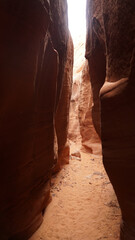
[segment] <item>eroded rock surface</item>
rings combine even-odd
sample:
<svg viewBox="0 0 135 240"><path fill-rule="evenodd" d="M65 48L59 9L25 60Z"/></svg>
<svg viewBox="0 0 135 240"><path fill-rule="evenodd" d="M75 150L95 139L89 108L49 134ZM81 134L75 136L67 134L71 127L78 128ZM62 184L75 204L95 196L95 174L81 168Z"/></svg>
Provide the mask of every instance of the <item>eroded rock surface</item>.
<svg viewBox="0 0 135 240"><path fill-rule="evenodd" d="M58 169L64 164L69 162L70 148L68 138L69 117L69 112L71 96L72 85L73 73L73 44L71 36L69 35L67 50L67 57L65 65L63 79L63 83L62 90L59 102L58 107L56 111L56 118L55 116L56 126L57 141L58 147L58 158L57 163L55 168Z"/></svg>
<svg viewBox="0 0 135 240"><path fill-rule="evenodd" d="M86 56L89 62L91 82L93 87L93 94L95 100L99 101L99 92L100 90L101 110L101 134L103 153L103 162L114 188L121 208L123 222L121 226L121 240L131 240L135 239L135 174L134 176L135 168L135 152L134 148L135 128L134 122L135 120L135 86L134 82L135 74L134 70L135 66L134 48L135 26L135 2L130 0L123 1L91 0L87 0L87 37Z"/></svg>
<svg viewBox="0 0 135 240"><path fill-rule="evenodd" d="M74 41L74 59L73 78L72 93L70 107L70 115L69 130L69 134L68 134L71 145L71 154L72 152L72 146L76 148L77 151L79 151L81 147L81 137L80 132L79 113L79 105L80 93L81 79L82 75L82 71L85 61L84 55L85 53L85 37L80 35L79 38Z"/></svg>
<svg viewBox="0 0 135 240"><path fill-rule="evenodd" d="M101 142L100 138L95 129L93 122L92 114L93 102L93 98L91 85L90 81L89 70L88 61L86 61L84 66L83 68L81 80L80 92L79 105L79 116L80 128L80 132L82 139L82 150L88 152L95 154L101 154Z"/></svg>
<svg viewBox="0 0 135 240"><path fill-rule="evenodd" d="M7 240L11 239L18 240L25 240L38 228L42 221L42 215L46 206L50 199L49 190L49 181L54 163L54 140L55 116L62 90L62 86L70 85L71 75L68 77L69 70L65 70L65 62L68 61L67 54L67 46L69 35L67 17L67 5L66 1L31 0L27 1L8 0L0 2L0 27L1 31L0 46L0 75L1 79L0 102L0 150L1 162L0 185L1 192L0 203L0 240ZM68 98L69 93L64 92ZM67 124L68 119L65 122L65 129ZM72 52L72 43L70 51ZM68 106L65 114L68 112ZM62 80L65 79L64 85Z"/></svg>
<svg viewBox="0 0 135 240"><path fill-rule="evenodd" d="M74 72L73 79L72 94L70 108L70 116L69 137L71 145L71 154L72 152L72 146L74 146L77 150L81 149L86 152L89 152L95 154L101 154L101 143L100 138L95 129L95 126L93 118L93 97L91 84L90 80L89 71L88 61L84 58L85 52L85 37L80 35L80 36L74 43ZM98 124L100 123L99 119L97 119ZM99 115L99 111L98 109L98 113Z"/></svg>

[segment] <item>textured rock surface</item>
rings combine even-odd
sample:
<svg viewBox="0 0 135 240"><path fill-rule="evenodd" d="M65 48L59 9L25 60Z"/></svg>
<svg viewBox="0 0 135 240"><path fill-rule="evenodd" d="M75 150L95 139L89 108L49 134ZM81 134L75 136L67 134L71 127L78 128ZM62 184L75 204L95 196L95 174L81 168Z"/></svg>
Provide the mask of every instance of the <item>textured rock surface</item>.
<svg viewBox="0 0 135 240"><path fill-rule="evenodd" d="M98 88L93 89L93 93L99 94L99 90L103 84L106 71L106 79L100 93L101 103L101 133L103 153L103 162L114 188L122 211L123 224L121 226L121 240L131 240L135 239L135 174L134 176L135 168L135 150L134 146L135 130L135 110L135 83L134 85L135 71L134 43L135 33L135 5L134 1L129 0L123 1L110 1L103 0L99 1L87 0L87 28L88 32L87 39L87 48L86 55L89 61L90 67L90 73L96 74L92 77L94 85L98 82ZM106 68L105 65L105 58L106 60Z"/></svg>
<svg viewBox="0 0 135 240"><path fill-rule="evenodd" d="M73 78L72 93L70 107L70 113L69 132L69 138L71 145L71 153L72 151L72 146L76 147L77 152L81 147L81 139L80 130L79 117L78 119L79 113L79 107L80 91L80 87L81 81L82 71L84 64L85 60L84 56L85 52L84 36L80 36L79 39L75 40L74 43L74 59Z"/></svg>
<svg viewBox="0 0 135 240"><path fill-rule="evenodd" d="M71 145L71 154L72 152L72 146L73 144L76 148L78 151L81 147L83 151L86 151L95 154L101 154L101 148L100 139L96 131L93 123L92 114L93 102L92 91L90 81L89 72L88 61L86 61L84 57L85 53L85 39L83 35L78 38L80 39L75 40L74 47L74 53L75 55L73 80L72 95L70 107L70 118L69 137ZM99 120L98 118L98 122L99 124Z"/></svg>
<svg viewBox="0 0 135 240"><path fill-rule="evenodd" d="M99 1L96 0L95 2L88 0L87 3L87 33L86 54L86 58L88 59L89 65L90 78L92 89L93 94L93 98L92 117L94 126L98 135L100 136L100 124L99 117L100 119L99 108L99 92L104 82L105 76L105 68L106 70L105 63L105 44L102 38L103 38L103 30L99 21L103 22L102 21L102 12L101 14L102 5L101 0Z"/></svg>
<svg viewBox="0 0 135 240"><path fill-rule="evenodd" d="M71 37L69 33L68 27L67 4L67 0L62 1L60 0L50 0L50 4L51 8L53 22L50 26L50 30L52 38L53 44L59 55L59 69L57 83L56 109L55 123L56 133L56 142L55 146L57 146L55 161L56 166L54 166L54 171L57 171L60 167L63 164L68 162L69 154L69 145L67 141L68 126L69 116L69 107L71 94L73 66L73 45Z"/></svg>
<svg viewBox="0 0 135 240"><path fill-rule="evenodd" d="M24 1L10 0L0 2L0 27L1 31L0 46L0 75L1 79L0 102L0 154L1 158L0 187L1 191L0 204L0 240L6 240L10 239L19 240L24 240L36 230L42 221L42 214L49 200L49 181L52 168L54 164L54 121L57 103L59 100L63 78L59 77L64 73L64 66L66 59L66 53L68 37L67 23L66 6L66 1L50 1L45 0L41 1L35 0ZM56 21L57 15L59 15L58 21ZM66 17L63 19L64 13Z"/></svg>
<svg viewBox="0 0 135 240"><path fill-rule="evenodd" d="M80 132L82 139L82 150L95 154L101 154L101 142L99 137L96 131L95 130L92 118L92 111L93 101L91 85L90 80L88 63L86 60L82 73L80 90L79 107L79 114L80 128Z"/></svg>
<svg viewBox="0 0 135 240"><path fill-rule="evenodd" d="M71 36L69 34L69 37L67 49L67 57L64 70L63 83L61 95L60 97L55 119L56 123L57 142L58 146L58 160L57 164L56 169L62 167L60 166L66 163L69 163L69 159L70 149L68 139L67 140L68 136L69 116L69 111L71 96L72 85L73 73L73 45Z"/></svg>
<svg viewBox="0 0 135 240"><path fill-rule="evenodd" d="M57 109L59 102L60 97L61 95L63 82L65 65L67 56L67 46L69 34L68 25L67 5L67 0L50 0L51 14L52 19L52 23L50 26L50 30L53 43L54 47L57 51L59 54L59 68L57 86L56 107L56 109Z"/></svg>

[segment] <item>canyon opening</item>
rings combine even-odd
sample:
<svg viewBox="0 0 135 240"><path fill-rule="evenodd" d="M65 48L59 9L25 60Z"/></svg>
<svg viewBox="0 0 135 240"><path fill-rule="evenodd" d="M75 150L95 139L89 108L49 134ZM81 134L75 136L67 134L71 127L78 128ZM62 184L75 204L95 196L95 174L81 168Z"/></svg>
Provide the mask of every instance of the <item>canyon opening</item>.
<svg viewBox="0 0 135 240"><path fill-rule="evenodd" d="M135 2L130 0L120 1L110 0L27 0L8 0L0 2L0 27L1 31L0 44L0 79L1 83L0 94L0 158L1 162L0 173L0 240L105 240L135 240L135 178L134 174L135 148L134 144L135 112L134 70L135 66L134 48L135 30Z"/></svg>

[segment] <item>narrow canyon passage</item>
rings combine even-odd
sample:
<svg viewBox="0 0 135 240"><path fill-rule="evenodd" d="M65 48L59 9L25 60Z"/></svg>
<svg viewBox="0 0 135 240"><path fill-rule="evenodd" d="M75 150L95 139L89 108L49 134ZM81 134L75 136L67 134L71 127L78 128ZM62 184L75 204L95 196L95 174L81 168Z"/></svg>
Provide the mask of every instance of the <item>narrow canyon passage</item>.
<svg viewBox="0 0 135 240"><path fill-rule="evenodd" d="M74 71L74 75L73 92L71 100L69 129L70 151L70 160L69 164L64 166L60 172L52 177L51 182L51 192L52 200L46 209L43 223L38 230L29 240L57 240L55 239L64 240L102 240L106 239L111 240L119 240L120 210L111 184L107 176L102 163L102 158L100 153L95 154L91 154L89 150L84 152L81 146L81 139L79 126L78 111L80 95L80 83L85 63L84 54L84 39L80 37L78 41L75 42ZM100 147L100 143L95 143L95 150L97 147L97 152Z"/></svg>
<svg viewBox="0 0 135 240"><path fill-rule="evenodd" d="M75 1L71 0L8 0L0 2L0 27L1 31L0 44L0 125L0 187L1 191L0 202L0 240L105 240L135 240L135 123L135 20L135 2L131 0L79 0ZM68 12L72 14L72 18L68 17Z"/></svg>

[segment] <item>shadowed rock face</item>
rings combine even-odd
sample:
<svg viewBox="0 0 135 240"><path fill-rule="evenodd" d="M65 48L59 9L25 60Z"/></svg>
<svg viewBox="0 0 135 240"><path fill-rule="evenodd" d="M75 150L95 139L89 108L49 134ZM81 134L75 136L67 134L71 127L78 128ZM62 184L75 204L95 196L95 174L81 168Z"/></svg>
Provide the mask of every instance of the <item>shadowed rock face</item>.
<svg viewBox="0 0 135 240"><path fill-rule="evenodd" d="M90 63L92 56L95 56L92 60L94 65L92 64L90 73L95 71L94 66L97 68L96 75L93 79L94 85L95 87L98 80L99 84L99 88L93 88L93 95L95 90L98 98L99 91L100 89L101 113L101 134L103 154L103 163L112 183L116 193L122 212L121 236L121 240L131 240L135 239L135 187L134 189L135 181L135 149L134 145L135 139L135 85L134 81L135 75L135 60L134 49L135 27L135 5L134 1L127 0L125 1L108 1L104 0L98 1L88 0L87 21L88 26L87 27L88 32L87 39L87 48L86 55ZM98 56L99 44L100 46L100 52ZM103 72L107 74L105 78ZM106 62L106 66L102 63ZM102 64L99 67L98 63Z"/></svg>
<svg viewBox="0 0 135 240"><path fill-rule="evenodd" d="M67 6L67 0L50 0L50 4L51 12L52 23L50 26L50 30L54 47L57 51L59 54L59 68L57 86L56 105L56 109L57 109L59 102L59 100L61 95L62 87L63 83L64 71L67 55L67 46L69 33L68 29L68 25Z"/></svg>
<svg viewBox="0 0 135 240"><path fill-rule="evenodd" d="M96 131L100 138L100 124L99 117L100 119L99 108L99 91L103 84L105 79L106 69L105 48L105 44L103 40L103 28L100 22L101 21L102 23L101 2L102 1L95 1L95 3L92 2L94 1L87 1L87 30L86 51L86 57L88 60L89 64L89 68L90 78L93 95L93 99L92 116L94 126ZM97 14L98 18L95 17L95 13Z"/></svg>
<svg viewBox="0 0 135 240"><path fill-rule="evenodd" d="M71 95L73 68L73 45L71 37L69 33L68 27L67 4L67 0L50 0L51 13L52 23L49 27L54 47L57 51L59 55L59 65L57 81L56 106L55 107L56 111L55 120L55 147L55 160L54 171L59 170L61 165L68 162L69 156L69 145L67 141L68 130L69 112L69 108Z"/></svg>
<svg viewBox="0 0 135 240"><path fill-rule="evenodd" d="M53 8L56 1L38 0L21 1L13 0L0 1L0 27L1 31L0 44L0 81L1 85L0 92L0 157L1 161L0 186L1 191L0 204L0 239L3 240L25 240L38 228L42 221L42 214L50 198L49 193L49 181L54 163L54 134L56 105L58 105L60 93L62 90L63 76L60 80L60 71L64 72L64 64L66 60L68 36L67 19L67 14L63 21L63 14L66 12L66 1L59 1L59 5L55 10L55 15L59 15L61 23L54 21L54 17ZM64 42L64 47L59 52L58 42ZM52 30L54 26L58 33L56 37ZM65 12L60 12L61 4ZM62 30L64 24L65 32Z"/></svg>
<svg viewBox="0 0 135 240"><path fill-rule="evenodd" d="M61 93L58 106L57 108L55 120L56 131L58 148L58 159L57 164L55 170L59 169L63 164L68 163L69 163L69 158L70 150L69 143L67 139L68 137L69 117L69 113L71 94L72 87L73 71L73 44L71 36L69 35L68 43L67 48L67 55L64 70L63 80L63 84Z"/></svg>

